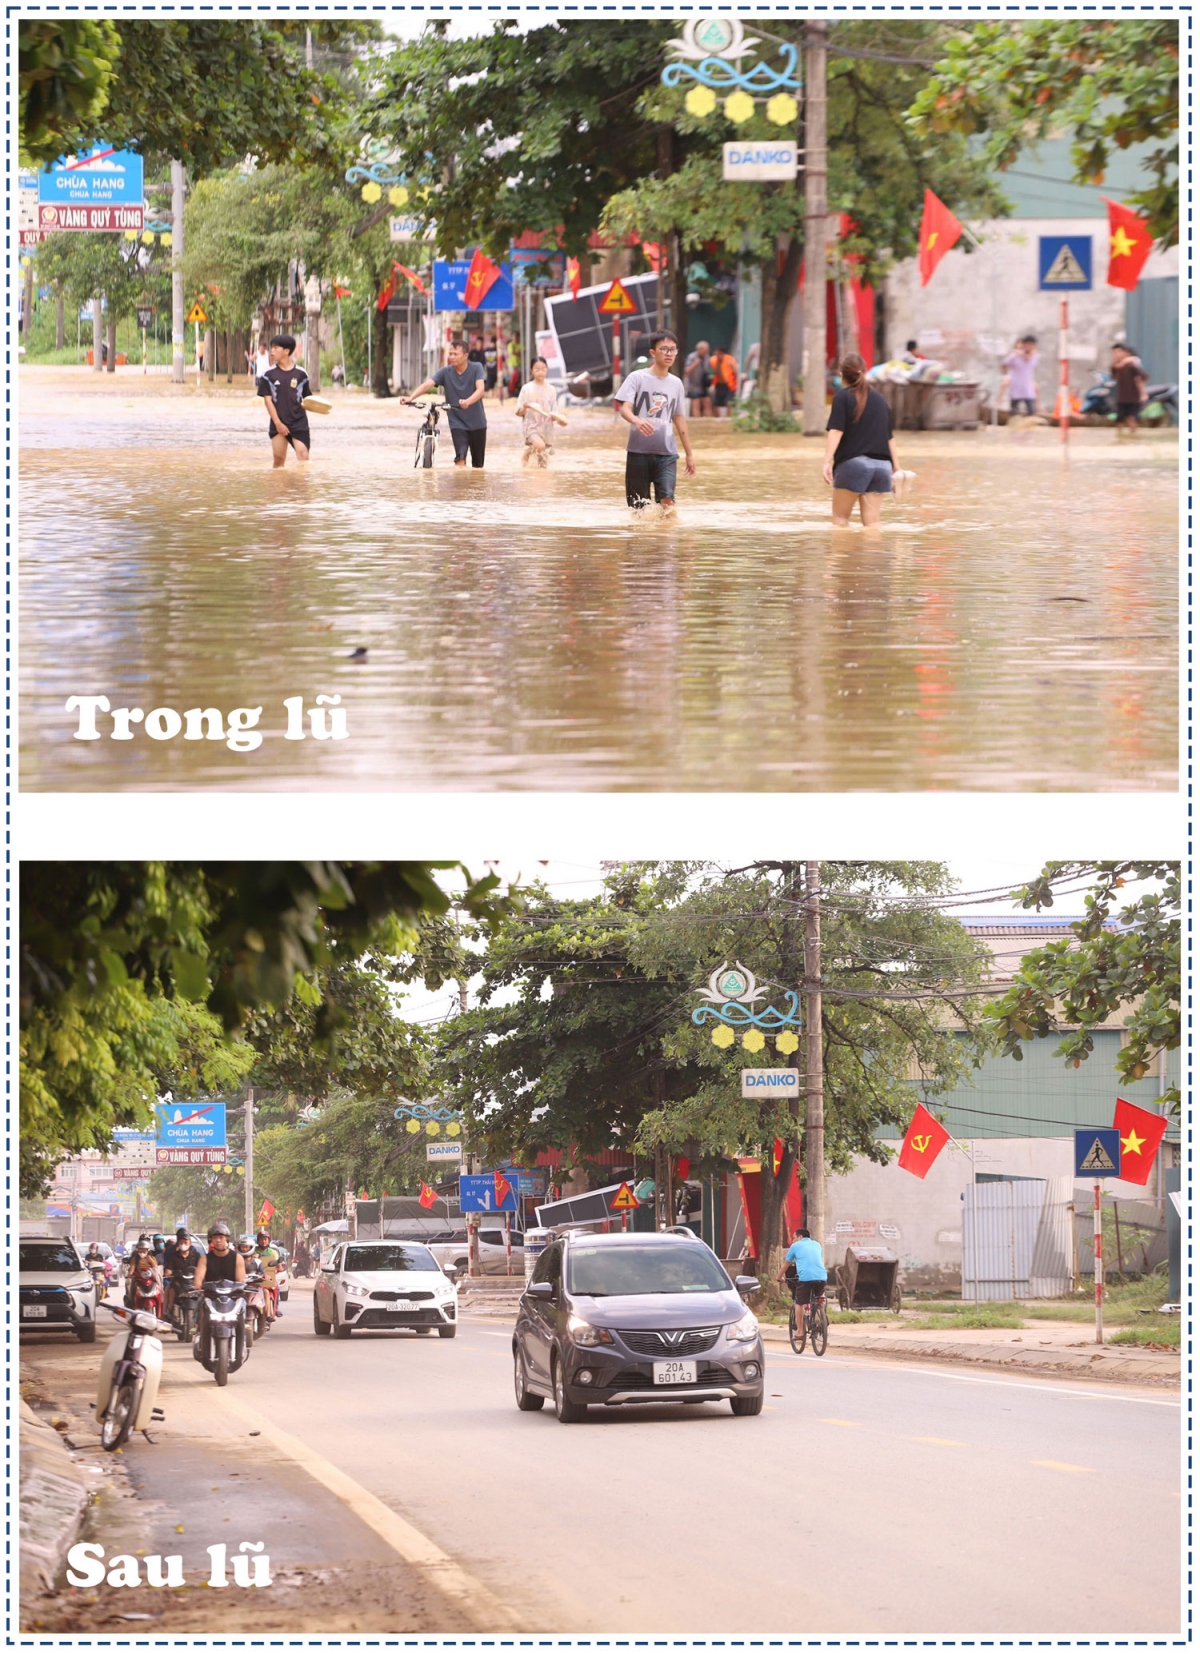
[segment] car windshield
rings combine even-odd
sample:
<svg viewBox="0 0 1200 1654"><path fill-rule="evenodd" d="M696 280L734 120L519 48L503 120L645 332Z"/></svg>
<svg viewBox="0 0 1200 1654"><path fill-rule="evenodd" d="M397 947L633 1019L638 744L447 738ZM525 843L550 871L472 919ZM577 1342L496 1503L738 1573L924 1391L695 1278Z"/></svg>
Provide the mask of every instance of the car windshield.
<svg viewBox="0 0 1200 1654"><path fill-rule="evenodd" d="M603 1296L665 1294L696 1292L721 1292L731 1290L731 1282L718 1260L705 1245L680 1241L678 1245L644 1245L572 1246L569 1250L568 1290L575 1295Z"/></svg>
<svg viewBox="0 0 1200 1654"><path fill-rule="evenodd" d="M43 1241L39 1242L22 1242L20 1246L19 1269L27 1272L79 1273L82 1266L74 1249L68 1242Z"/></svg>
<svg viewBox="0 0 1200 1654"><path fill-rule="evenodd" d="M383 1246L349 1246L343 1268L347 1272L439 1272L439 1267L432 1255L425 1246L396 1244Z"/></svg>

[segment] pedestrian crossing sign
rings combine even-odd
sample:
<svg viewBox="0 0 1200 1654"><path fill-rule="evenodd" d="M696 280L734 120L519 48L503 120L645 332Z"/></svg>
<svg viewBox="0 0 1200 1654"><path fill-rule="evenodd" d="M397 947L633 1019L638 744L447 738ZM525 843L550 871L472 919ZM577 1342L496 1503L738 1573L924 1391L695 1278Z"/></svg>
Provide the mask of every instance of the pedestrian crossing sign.
<svg viewBox="0 0 1200 1654"><path fill-rule="evenodd" d="M599 313L610 315L631 315L636 313L636 305L619 279L614 279L610 287L598 306Z"/></svg>
<svg viewBox="0 0 1200 1654"><path fill-rule="evenodd" d="M1120 1176L1121 1168L1121 1146L1120 1133L1117 1128L1088 1128L1077 1129L1075 1133L1075 1170L1077 1176L1089 1178Z"/></svg>
<svg viewBox="0 0 1200 1654"><path fill-rule="evenodd" d="M1039 289L1053 291L1090 290L1093 284L1092 241L1091 236L1071 236L1056 235L1039 237Z"/></svg>
<svg viewBox="0 0 1200 1654"><path fill-rule="evenodd" d="M189 311L186 320L190 324L194 324L207 323L208 317L200 303L196 301Z"/></svg>
<svg viewBox="0 0 1200 1654"><path fill-rule="evenodd" d="M623 1212L639 1208L638 1200L628 1183L623 1182L613 1197L610 1210Z"/></svg>

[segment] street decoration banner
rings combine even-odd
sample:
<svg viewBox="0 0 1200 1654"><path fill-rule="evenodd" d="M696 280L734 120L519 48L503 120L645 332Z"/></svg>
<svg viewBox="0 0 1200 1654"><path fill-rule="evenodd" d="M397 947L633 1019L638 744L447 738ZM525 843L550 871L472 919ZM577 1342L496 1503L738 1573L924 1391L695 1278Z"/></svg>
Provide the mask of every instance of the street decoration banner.
<svg viewBox="0 0 1200 1654"><path fill-rule="evenodd" d="M950 251L962 234L963 227L958 219L928 187L924 196L924 205L919 237L919 270L921 287L926 286L943 256Z"/></svg>
<svg viewBox="0 0 1200 1654"><path fill-rule="evenodd" d="M1130 292L1136 288L1143 268L1153 248L1153 239L1147 221L1123 205L1103 197L1108 208L1110 249L1107 280L1107 284Z"/></svg>
<svg viewBox="0 0 1200 1654"><path fill-rule="evenodd" d="M1145 1186L1167 1128L1167 1117L1150 1112L1118 1097L1116 1103L1113 1125L1118 1130L1121 1139L1120 1176L1125 1181Z"/></svg>
<svg viewBox="0 0 1200 1654"><path fill-rule="evenodd" d="M920 1179L924 1178L944 1146L950 1139L950 1133L922 1105L918 1105L905 1136L898 1159L899 1166Z"/></svg>

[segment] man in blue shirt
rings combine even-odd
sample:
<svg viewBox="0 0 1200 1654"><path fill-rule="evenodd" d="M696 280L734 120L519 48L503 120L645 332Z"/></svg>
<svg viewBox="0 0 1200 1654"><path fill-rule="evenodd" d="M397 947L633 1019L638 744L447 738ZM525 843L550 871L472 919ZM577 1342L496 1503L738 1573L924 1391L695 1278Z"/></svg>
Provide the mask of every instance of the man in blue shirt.
<svg viewBox="0 0 1200 1654"><path fill-rule="evenodd" d="M794 1239L785 1256L785 1266L791 1266L794 1270L793 1297L796 1304L801 1306L811 1301L817 1301L824 1296L827 1274L821 1245L812 1239L807 1228L800 1228L795 1233Z"/></svg>

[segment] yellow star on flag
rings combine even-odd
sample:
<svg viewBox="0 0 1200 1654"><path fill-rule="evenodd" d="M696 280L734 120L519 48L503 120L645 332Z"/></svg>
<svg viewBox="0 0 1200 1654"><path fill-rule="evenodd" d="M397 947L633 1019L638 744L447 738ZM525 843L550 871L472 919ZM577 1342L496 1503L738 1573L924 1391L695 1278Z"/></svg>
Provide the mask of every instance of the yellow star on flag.
<svg viewBox="0 0 1200 1654"><path fill-rule="evenodd" d="M932 231L928 237L926 244L926 248L927 250L932 248L938 237L938 231Z"/></svg>
<svg viewBox="0 0 1200 1654"><path fill-rule="evenodd" d="M1131 1128L1128 1136L1121 1139L1123 1154L1139 1154L1146 1139L1142 1137L1138 1137L1135 1131Z"/></svg>
<svg viewBox="0 0 1200 1654"><path fill-rule="evenodd" d="M1112 257L1122 257L1126 256L1135 250L1138 242L1129 238L1123 226L1119 226L1111 235Z"/></svg>

